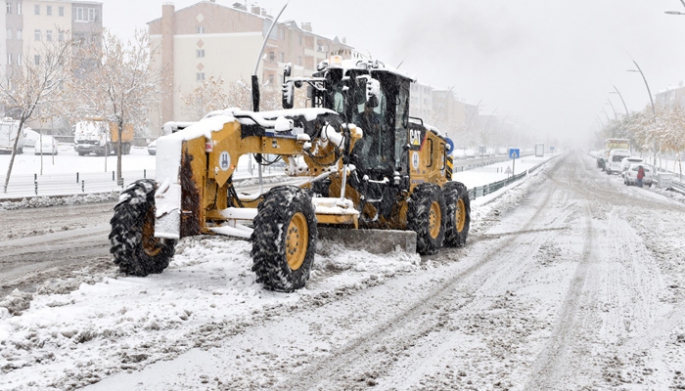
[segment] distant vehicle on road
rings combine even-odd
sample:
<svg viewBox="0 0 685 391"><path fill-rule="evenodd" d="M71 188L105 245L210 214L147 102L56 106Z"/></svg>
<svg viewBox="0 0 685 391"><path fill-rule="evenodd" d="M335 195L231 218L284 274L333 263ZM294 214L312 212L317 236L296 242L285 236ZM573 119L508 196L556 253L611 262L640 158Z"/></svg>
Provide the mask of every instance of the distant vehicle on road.
<svg viewBox="0 0 685 391"><path fill-rule="evenodd" d="M40 134L29 127L23 127L25 128L21 131L23 132L25 137L25 141L24 146L27 148L33 148L38 140L40 136Z"/></svg>
<svg viewBox="0 0 685 391"><path fill-rule="evenodd" d="M56 140L52 136L44 135L35 142L34 147L34 151L35 155L58 155L58 146Z"/></svg>
<svg viewBox="0 0 685 391"><path fill-rule="evenodd" d="M476 153L475 152L473 149L466 149L465 152L465 158L475 158Z"/></svg>
<svg viewBox="0 0 685 391"><path fill-rule="evenodd" d="M633 157L628 157L624 158L621 162L620 172L622 173L628 169L632 163L642 163L644 162L643 158L631 156Z"/></svg>
<svg viewBox="0 0 685 391"><path fill-rule="evenodd" d="M605 164L605 170L607 174L617 173L621 173L621 163L623 159L631 155L630 151L626 149L613 149L610 153L607 161Z"/></svg>
<svg viewBox="0 0 685 391"><path fill-rule="evenodd" d="M628 186L635 185L637 184L637 175L639 167L642 166L644 170L645 175L643 179L643 185L647 186L651 186L654 181L654 172L652 166L641 163L632 163L626 171L623 172L624 184Z"/></svg>
<svg viewBox="0 0 685 391"><path fill-rule="evenodd" d="M19 122L10 118L4 118L0 124L0 152L5 153L11 153L14 148L15 141L19 132ZM25 137L23 131L17 143L17 154L22 154L25 143Z"/></svg>
<svg viewBox="0 0 685 391"><path fill-rule="evenodd" d="M158 140L155 140L149 143L147 148L150 155L156 155L156 141Z"/></svg>
<svg viewBox="0 0 685 391"><path fill-rule="evenodd" d="M118 125L114 122L110 122L100 119L93 119L79 122L74 125L74 148L77 153L82 156L92 153L99 155L109 155L116 152L119 144ZM122 132L122 141L121 139L122 154L129 154L134 136L134 130L132 125L126 123Z"/></svg>

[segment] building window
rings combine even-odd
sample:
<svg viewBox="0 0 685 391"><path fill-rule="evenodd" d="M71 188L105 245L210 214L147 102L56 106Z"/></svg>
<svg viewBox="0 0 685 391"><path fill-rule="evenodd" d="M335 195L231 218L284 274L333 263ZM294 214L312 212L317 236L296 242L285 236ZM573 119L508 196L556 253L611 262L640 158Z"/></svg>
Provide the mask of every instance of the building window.
<svg viewBox="0 0 685 391"><path fill-rule="evenodd" d="M17 15L22 15L22 3L17 3Z"/></svg>
<svg viewBox="0 0 685 391"><path fill-rule="evenodd" d="M302 66L302 57L300 56L298 56L298 65L301 66Z"/></svg>
<svg viewBox="0 0 685 391"><path fill-rule="evenodd" d="M9 28L7 30L7 39L12 39L12 30L13 29Z"/></svg>
<svg viewBox="0 0 685 391"><path fill-rule="evenodd" d="M59 42L63 42L64 40L64 33L63 31L59 31L58 34L58 40Z"/></svg>
<svg viewBox="0 0 685 391"><path fill-rule="evenodd" d="M205 30L204 31L204 26L198 26L197 29L197 34L204 34Z"/></svg>
<svg viewBox="0 0 685 391"><path fill-rule="evenodd" d="M40 29L36 29L35 31L34 29L34 40L37 41L41 41L41 31Z"/></svg>
<svg viewBox="0 0 685 391"><path fill-rule="evenodd" d="M301 45L302 45L303 39L301 35L299 35L298 38L298 44Z"/></svg>
<svg viewBox="0 0 685 391"><path fill-rule="evenodd" d="M269 76L269 84L273 84L274 82L274 76L275 75L271 74Z"/></svg>
<svg viewBox="0 0 685 391"><path fill-rule="evenodd" d="M276 57L275 56L275 52L271 51L269 53L269 61L275 61Z"/></svg>
<svg viewBox="0 0 685 391"><path fill-rule="evenodd" d="M95 19L95 9L82 8L78 7L80 8L75 8L75 21L79 22L83 22L94 21Z"/></svg>
<svg viewBox="0 0 685 391"><path fill-rule="evenodd" d="M285 61L285 54L284 52L280 52L280 62L284 63Z"/></svg>
<svg viewBox="0 0 685 391"><path fill-rule="evenodd" d="M204 58L205 56L205 50L203 49L198 49L197 51L196 49L196 54L198 58Z"/></svg>
<svg viewBox="0 0 685 391"><path fill-rule="evenodd" d="M52 30L46 30L46 40L48 41L52 41L53 36L52 34Z"/></svg>
<svg viewBox="0 0 685 391"><path fill-rule="evenodd" d="M64 15L64 7L62 6L61 5L58 9L58 15L61 17L65 16Z"/></svg>
<svg viewBox="0 0 685 391"><path fill-rule="evenodd" d="M34 63L36 66L40 65L40 55L34 55Z"/></svg>
<svg viewBox="0 0 685 391"><path fill-rule="evenodd" d="M281 40L285 40L285 31L284 29L280 29L279 32L279 39Z"/></svg>
<svg viewBox="0 0 685 391"><path fill-rule="evenodd" d="M46 15L48 16L52 16L52 7L51 5L47 5L46 8Z"/></svg>
<svg viewBox="0 0 685 391"><path fill-rule="evenodd" d="M36 15L40 15L40 5L35 5L34 8L34 14Z"/></svg>
<svg viewBox="0 0 685 391"><path fill-rule="evenodd" d="M16 35L16 39L21 40L22 38L22 29L17 29Z"/></svg>
<svg viewBox="0 0 685 391"><path fill-rule="evenodd" d="M6 5L6 13L8 14L12 14L12 4L11 2L7 2Z"/></svg>
<svg viewBox="0 0 685 391"><path fill-rule="evenodd" d="M18 54L17 57L17 65L21 66L22 64L22 54Z"/></svg>
<svg viewBox="0 0 685 391"><path fill-rule="evenodd" d="M196 81L204 81L205 79L205 73L203 72L199 73L197 73L196 76Z"/></svg>
<svg viewBox="0 0 685 391"><path fill-rule="evenodd" d="M12 65L12 55L13 54L9 53L7 55L7 63L8 65Z"/></svg>

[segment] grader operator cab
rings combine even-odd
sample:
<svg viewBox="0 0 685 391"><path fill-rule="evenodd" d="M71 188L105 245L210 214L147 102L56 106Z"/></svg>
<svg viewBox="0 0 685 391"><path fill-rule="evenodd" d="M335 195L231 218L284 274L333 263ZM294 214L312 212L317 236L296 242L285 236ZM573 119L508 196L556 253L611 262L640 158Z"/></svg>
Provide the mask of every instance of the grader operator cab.
<svg viewBox="0 0 685 391"><path fill-rule="evenodd" d="M252 241L253 270L267 289L287 292L304 287L314 260L318 226L340 227L340 236L354 229L402 230L416 232L416 250L422 254L433 254L442 246L457 247L465 245L470 223L470 207L467 189L462 183L452 181L452 161L447 150L447 140L438 130L409 115L411 78L377 61L333 60L319 64L319 71L310 78L290 78L290 69L286 67L283 88L283 110L264 112L229 109L208 114L204 119L178 132L158 139L156 180L142 180L134 183L123 192L112 219L111 248L115 263L127 274L142 276L160 272L167 267L177 241L182 237L201 234L219 234L246 238ZM239 157L245 154L256 154L261 164L271 163L260 156L278 156L284 160L287 174L307 179L302 186L277 186L262 194L248 196L237 194L232 181ZM295 89L307 86L312 108L293 109Z"/></svg>

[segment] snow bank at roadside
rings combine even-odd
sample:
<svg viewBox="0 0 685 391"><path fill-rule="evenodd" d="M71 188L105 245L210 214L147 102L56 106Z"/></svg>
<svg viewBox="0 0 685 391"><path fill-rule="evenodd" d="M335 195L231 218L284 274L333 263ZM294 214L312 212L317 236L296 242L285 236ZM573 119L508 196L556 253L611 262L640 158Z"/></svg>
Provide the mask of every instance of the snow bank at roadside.
<svg viewBox="0 0 685 391"><path fill-rule="evenodd" d="M10 210L26 208L37 208L64 205L71 205L86 204L115 201L119 199L119 192L107 192L109 193L104 193L77 195L66 197L45 197L25 198L20 201L10 201L0 202L0 210Z"/></svg>

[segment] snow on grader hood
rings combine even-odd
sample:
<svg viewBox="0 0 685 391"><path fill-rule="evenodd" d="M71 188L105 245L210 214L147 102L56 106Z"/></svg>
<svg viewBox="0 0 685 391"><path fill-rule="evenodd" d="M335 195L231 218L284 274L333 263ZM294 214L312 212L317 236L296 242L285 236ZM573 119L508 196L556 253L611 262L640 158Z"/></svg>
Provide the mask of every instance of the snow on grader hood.
<svg viewBox="0 0 685 391"><path fill-rule="evenodd" d="M319 64L319 71L311 78L298 78L284 82L284 110L257 112L229 109L210 113L198 122L158 139L156 180L139 180L123 191L115 210L110 237L115 263L127 274L142 276L163 271L172 257L177 239L198 234L221 234L252 240L253 271L266 289L289 292L303 287L309 278L318 237L340 239L373 252L392 251L398 247L430 255L443 246L456 247L465 245L470 223L470 206L466 186L451 180L452 162L448 149L448 140L436 129L409 115L410 78L377 62L333 62ZM287 175L303 178L299 186L276 186L264 193L250 196L237 193L232 180L239 157L245 154L253 154L260 165L271 164L264 156L275 156L285 162ZM314 108L292 109L292 98L294 89L309 85Z"/></svg>

